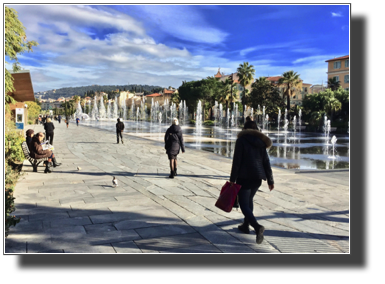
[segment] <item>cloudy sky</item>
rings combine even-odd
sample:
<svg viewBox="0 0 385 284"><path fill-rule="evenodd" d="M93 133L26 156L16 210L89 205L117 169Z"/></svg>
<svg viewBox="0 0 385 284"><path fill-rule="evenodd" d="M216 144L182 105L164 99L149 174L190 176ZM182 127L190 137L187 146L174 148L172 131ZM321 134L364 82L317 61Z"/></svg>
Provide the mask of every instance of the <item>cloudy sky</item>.
<svg viewBox="0 0 385 284"><path fill-rule="evenodd" d="M94 84L107 85L142 84L179 87L183 81L199 80L215 74L219 69L226 74L235 72L240 63L248 62L255 67L256 77L281 75L285 71L294 70L300 74L305 83L318 84L326 81L327 64L325 60L349 54L349 5L343 5L181 5L91 5L83 6L65 5L6 5L17 10L19 18L26 28L27 40L36 40L39 44L32 53L25 53L19 56L19 61L24 69L30 70L35 92L66 87L86 86Z"/></svg>

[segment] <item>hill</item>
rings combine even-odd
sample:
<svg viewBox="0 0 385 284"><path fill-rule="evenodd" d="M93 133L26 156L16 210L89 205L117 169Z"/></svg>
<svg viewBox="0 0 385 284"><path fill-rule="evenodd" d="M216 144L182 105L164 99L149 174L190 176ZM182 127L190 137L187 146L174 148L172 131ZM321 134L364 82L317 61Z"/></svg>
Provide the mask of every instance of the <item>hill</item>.
<svg viewBox="0 0 385 284"><path fill-rule="evenodd" d="M104 92L110 94L118 90L123 91L143 92L147 95L164 89L164 87L158 86L141 85L133 84L128 85L95 85L76 87L69 87L39 92L35 92L35 97L41 96L41 99L58 99L59 97L63 97L67 98L76 95L83 97L86 95L92 96L95 92Z"/></svg>

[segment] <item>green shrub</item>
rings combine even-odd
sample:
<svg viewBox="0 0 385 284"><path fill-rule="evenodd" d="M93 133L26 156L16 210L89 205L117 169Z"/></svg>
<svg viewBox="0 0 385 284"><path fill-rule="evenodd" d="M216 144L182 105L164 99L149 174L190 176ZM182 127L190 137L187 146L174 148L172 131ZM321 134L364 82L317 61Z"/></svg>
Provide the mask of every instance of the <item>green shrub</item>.
<svg viewBox="0 0 385 284"><path fill-rule="evenodd" d="M196 121L192 119L190 120L190 124L194 124L195 126L196 122Z"/></svg>
<svg viewBox="0 0 385 284"><path fill-rule="evenodd" d="M16 224L20 222L20 218L17 217L13 215L10 214L15 211L14 200L13 194L14 186L18 178L19 174L17 171L13 170L11 166L6 163L5 164L5 237L7 237L9 232L9 228L16 225Z"/></svg>
<svg viewBox="0 0 385 284"><path fill-rule="evenodd" d="M24 141L24 137L20 134L16 132L10 132L6 134L5 135L5 158L7 161L18 162L23 162L25 158L24 155L21 145Z"/></svg>
<svg viewBox="0 0 385 284"><path fill-rule="evenodd" d="M215 124L215 122L210 120L205 120L203 123L203 125L208 126L214 126Z"/></svg>

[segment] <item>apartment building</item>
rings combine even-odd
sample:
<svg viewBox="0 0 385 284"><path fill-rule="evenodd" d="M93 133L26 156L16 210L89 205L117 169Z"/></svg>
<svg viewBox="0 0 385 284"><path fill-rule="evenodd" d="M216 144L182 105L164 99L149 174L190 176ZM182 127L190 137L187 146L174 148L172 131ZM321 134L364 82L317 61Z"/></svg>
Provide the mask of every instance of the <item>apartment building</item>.
<svg viewBox="0 0 385 284"><path fill-rule="evenodd" d="M345 90L349 90L349 55L331 59L324 61L328 63L327 80L327 81L331 78L335 77L340 83L341 87L345 89Z"/></svg>
<svg viewBox="0 0 385 284"><path fill-rule="evenodd" d="M312 84L307 83L303 83L303 80L300 79L301 83L302 81L302 86L300 90L295 91L290 100L291 105L302 105L302 101L305 96L305 95L310 94L310 89L311 91ZM282 96L284 95L284 86L279 85L279 83L278 83L280 78L284 78L281 76L274 76L272 77L266 77L267 80L278 87Z"/></svg>
<svg viewBox="0 0 385 284"><path fill-rule="evenodd" d="M242 85L240 84L238 74L237 72L227 75L226 76L223 72L221 73L219 67L217 74L214 75L215 78L219 78L220 80L224 82L225 80L231 76L233 81L236 85L236 93L238 101L241 101L241 95L244 89ZM250 94L251 90L251 84L253 83L251 83L245 87L248 89Z"/></svg>

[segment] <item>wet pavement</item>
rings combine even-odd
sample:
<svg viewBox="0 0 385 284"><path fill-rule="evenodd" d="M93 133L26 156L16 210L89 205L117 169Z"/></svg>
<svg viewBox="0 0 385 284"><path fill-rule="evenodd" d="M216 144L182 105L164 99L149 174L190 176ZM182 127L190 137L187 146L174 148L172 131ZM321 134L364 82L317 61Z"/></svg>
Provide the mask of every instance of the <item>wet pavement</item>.
<svg viewBox="0 0 385 284"><path fill-rule="evenodd" d="M116 144L116 135L114 131L70 123L68 130L64 124L55 122L54 152L61 165L48 174L43 173L45 167L39 166L37 173L32 172L32 167L28 161L24 163L22 175L15 188L15 204L17 209L13 214L22 217L21 222L11 229L5 244L5 253L17 254L32 253L339 253L349 253L349 170L311 171L297 171L274 167L275 189L270 192L265 181L254 199L254 212L258 220L266 229L264 242L257 246L255 233L243 234L236 228L244 218L240 211L224 212L214 206L222 186L229 177L232 159L218 154L190 148L178 156L178 176L172 180L168 178L169 173L168 160L162 143L124 133L124 144ZM119 180L119 187L112 187L113 175ZM35 131L43 131L43 126L31 126Z"/></svg>

